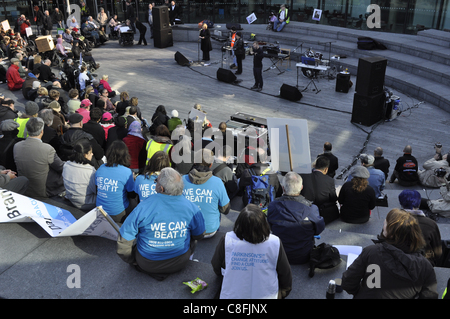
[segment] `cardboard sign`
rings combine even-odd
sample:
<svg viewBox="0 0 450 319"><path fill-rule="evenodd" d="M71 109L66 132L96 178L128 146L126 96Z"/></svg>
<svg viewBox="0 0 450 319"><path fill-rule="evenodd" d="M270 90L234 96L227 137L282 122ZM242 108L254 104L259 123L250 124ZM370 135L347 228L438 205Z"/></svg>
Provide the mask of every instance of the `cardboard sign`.
<svg viewBox="0 0 450 319"><path fill-rule="evenodd" d="M269 139L271 152L270 157L272 168L275 170L283 172L288 172L292 170L300 174L305 173L311 173L311 160L309 138L307 120L303 119L269 118L267 118L267 122L269 134Z"/></svg>

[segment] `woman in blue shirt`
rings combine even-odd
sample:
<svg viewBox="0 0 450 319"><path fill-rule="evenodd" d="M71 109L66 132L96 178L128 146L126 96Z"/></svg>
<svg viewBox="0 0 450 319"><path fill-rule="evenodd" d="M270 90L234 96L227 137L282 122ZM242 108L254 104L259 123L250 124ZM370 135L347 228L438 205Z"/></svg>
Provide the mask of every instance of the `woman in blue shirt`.
<svg viewBox="0 0 450 319"><path fill-rule="evenodd" d="M97 190L97 196L96 205L101 206L112 218L116 223L121 223L123 218L130 213L132 209L128 197L128 192L134 192L134 181L132 172L128 167L130 164L130 156L127 147L124 142L120 140L116 140L111 145L106 154L107 163L100 166L95 175Z"/></svg>
<svg viewBox="0 0 450 319"><path fill-rule="evenodd" d="M149 162L144 169L143 173L136 178L134 190L138 195L141 202L146 199L151 195L156 194L155 187L155 180L158 176L161 170L166 167L170 167L170 161L169 157L167 153L163 151L157 151L151 158Z"/></svg>

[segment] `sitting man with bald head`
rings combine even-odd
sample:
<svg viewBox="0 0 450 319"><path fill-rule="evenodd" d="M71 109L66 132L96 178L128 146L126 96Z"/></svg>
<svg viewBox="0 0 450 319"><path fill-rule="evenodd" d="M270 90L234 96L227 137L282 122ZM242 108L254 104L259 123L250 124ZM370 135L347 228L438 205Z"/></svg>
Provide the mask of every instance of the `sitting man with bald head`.
<svg viewBox="0 0 450 319"><path fill-rule="evenodd" d="M395 165L394 171L390 178L390 183L394 183L397 178L400 185L405 186L410 186L415 185L419 182L418 171L418 167L419 167L417 159L411 155L412 151L412 147L410 145L406 145L403 151L403 156L399 157L396 162L396 167Z"/></svg>

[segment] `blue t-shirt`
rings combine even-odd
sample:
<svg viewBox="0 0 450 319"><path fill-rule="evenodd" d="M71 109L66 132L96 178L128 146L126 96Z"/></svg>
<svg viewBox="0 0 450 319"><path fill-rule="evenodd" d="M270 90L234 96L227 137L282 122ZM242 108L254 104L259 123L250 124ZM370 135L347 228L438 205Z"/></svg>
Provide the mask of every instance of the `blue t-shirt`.
<svg viewBox="0 0 450 319"><path fill-rule="evenodd" d="M142 201L146 199L151 195L156 194L156 190L155 189L156 185L155 180L158 176L158 175L153 174L151 175L140 175L136 177L134 191L139 195L140 201Z"/></svg>
<svg viewBox="0 0 450 319"><path fill-rule="evenodd" d="M221 179L215 176L210 177L204 184L193 184L190 180L188 174L183 176L184 187L183 194L186 198L199 207L205 220L206 229L206 233L211 233L219 229L220 223L220 216L219 207L222 207L228 204L230 200L228 196L224 185Z"/></svg>
<svg viewBox="0 0 450 319"><path fill-rule="evenodd" d="M129 241L136 239L137 249L142 256L150 260L165 260L182 255L189 249L191 236L200 236L205 230L205 225L203 217L197 206L191 203L183 196L172 196L158 193L153 195L151 200L145 200L138 205L127 218L120 229L120 233L123 238Z"/></svg>
<svg viewBox="0 0 450 319"><path fill-rule="evenodd" d="M97 187L97 196L96 205L99 206L101 205L108 214L112 216L117 215L123 211L128 207L129 203L127 196L127 192L134 192L134 181L132 171L127 167L120 165L109 167L104 164L103 163L95 173L95 183Z"/></svg>

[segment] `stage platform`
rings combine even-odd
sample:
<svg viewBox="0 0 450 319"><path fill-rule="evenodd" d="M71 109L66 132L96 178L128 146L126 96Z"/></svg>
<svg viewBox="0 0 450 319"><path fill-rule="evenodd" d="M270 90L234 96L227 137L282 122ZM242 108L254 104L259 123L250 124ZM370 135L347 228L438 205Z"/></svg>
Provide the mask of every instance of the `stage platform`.
<svg viewBox="0 0 450 319"><path fill-rule="evenodd" d="M164 105L169 113L175 108L183 120L195 103L201 104L214 128L238 111L261 117L295 118L308 120L311 160L322 152L323 143L329 140L333 145L333 152L339 159L339 168L335 179L336 185L342 185L350 167L357 162L355 157L364 152L371 154L380 145L384 150L384 155L391 163L390 174L406 143L410 144L420 166L434 155L434 142L443 142L444 153L450 150L450 141L447 137L450 115L441 105L426 101L422 97L396 89L386 81L389 88L403 101L403 113L393 121L376 123L371 128L350 123L354 90L354 85L348 93L335 92L335 80L320 79L317 84L321 91L317 93L308 88L299 102L292 102L278 97L282 84L297 86L297 71L293 61L279 65L282 75L275 68L263 73L264 87L260 93L249 89L254 84L252 70L253 57L247 56L244 61L243 74L238 76L239 84L228 84L217 80L216 73L222 62L222 53L215 43L209 65L198 61L198 46L195 39L183 42L177 39L178 30L174 30L174 46L166 48L154 48L152 42L147 46L120 47L116 41L110 41L105 45L93 50L93 56L102 67L95 72L100 77L105 74L109 76L111 88L139 98L139 106L144 117L150 120L157 106ZM112 299L210 299L214 297L220 284L210 265L210 260L220 236L231 230L242 206L241 198L234 198L230 215L223 216L219 233L213 238L199 242L194 256L199 262L191 262L185 270L159 282L139 272L122 261L115 253L116 246L113 241L96 237L51 238L35 223L0 224L0 254L2 258L0 265L0 296L4 298L33 299ZM366 246L380 233L384 218L390 209L399 206L397 198L403 187L387 183L385 188L389 198L389 208L375 208L369 222L362 225L350 225L337 220L326 227L318 243ZM334 269L316 271L315 278L308 278L306 265L293 267L293 290L287 299L324 299L328 281L339 277L345 269L346 256L342 256L344 262ZM72 264L80 265L81 272L81 288L67 288L69 274L66 268ZM210 284L206 290L194 294L181 282L195 279L198 276ZM450 276L450 269L435 268L440 296ZM24 101L21 92L9 92L5 84L1 84L0 92L17 100L16 107L23 112ZM70 210L78 219L82 214L60 199L49 199L48 202ZM414 186L425 198L439 198L438 190ZM173 57L178 50L193 63L188 67L179 66ZM244 26L244 32L255 32L258 40L262 38L265 26ZM450 225L442 219L439 223L442 239L450 239ZM298 81L300 90L304 89L310 81L300 75ZM289 34L267 31L273 40ZM298 40L281 44L293 50L298 46ZM339 299L347 299L352 297L344 292L335 296ZM405 36L385 33L394 40ZM269 59L263 59L264 69L270 66ZM356 84L356 76L352 71L351 80ZM320 41L320 35L313 35Z"/></svg>

